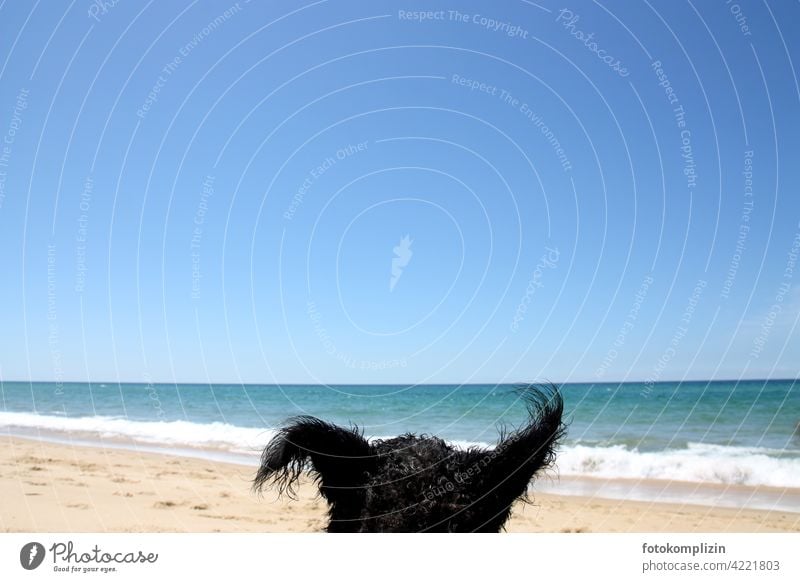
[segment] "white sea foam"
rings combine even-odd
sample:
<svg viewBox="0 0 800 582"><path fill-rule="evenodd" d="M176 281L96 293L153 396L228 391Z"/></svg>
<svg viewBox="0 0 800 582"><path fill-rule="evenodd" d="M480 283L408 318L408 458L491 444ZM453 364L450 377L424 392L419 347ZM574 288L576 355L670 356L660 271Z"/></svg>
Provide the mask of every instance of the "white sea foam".
<svg viewBox="0 0 800 582"><path fill-rule="evenodd" d="M0 411L0 427L47 431L53 433L74 433L106 439L130 439L144 443L178 447L207 447L226 450L238 453L247 453L259 450L274 436L275 431L267 429L242 427L218 422L203 424L186 421L136 421L120 418L103 416L85 417L69 417L42 415L29 413L12 413Z"/></svg>
<svg viewBox="0 0 800 582"><path fill-rule="evenodd" d="M618 479L654 479L723 484L762 485L800 488L800 458L783 455L781 451L755 447L738 447L690 443L687 448L653 452L643 452L620 445L610 446L575 445L561 447L556 460L559 475ZM0 411L0 426L8 431L42 431L53 434L80 435L92 439L129 439L137 442L170 447L206 448L235 453L257 453L276 434L272 429L243 427L217 422L205 424L183 421L138 421L102 416L76 418ZM472 447L492 448L485 443L451 439L450 444L462 450Z"/></svg>
<svg viewBox="0 0 800 582"><path fill-rule="evenodd" d="M558 454L557 467L560 474L566 476L584 476L608 478L656 479L709 483L749 485L764 485L780 487L800 487L800 458L777 458L774 451L752 447L740 447L690 443L687 448L655 452L643 452L629 449L622 445L602 447L576 446L563 448Z"/></svg>

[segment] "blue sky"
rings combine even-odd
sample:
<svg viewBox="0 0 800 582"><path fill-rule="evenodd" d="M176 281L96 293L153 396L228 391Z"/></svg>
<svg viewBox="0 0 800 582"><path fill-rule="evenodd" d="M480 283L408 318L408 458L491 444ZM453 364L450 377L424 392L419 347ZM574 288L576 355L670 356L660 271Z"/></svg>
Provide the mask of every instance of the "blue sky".
<svg viewBox="0 0 800 582"><path fill-rule="evenodd" d="M797 196L800 94L795 66L798 62L797 3L536 3L521 1L491 2L61 3L4 2L0 10L0 238L4 274L0 292L0 373L1 379L343 383L649 380L797 376L800 306L800 200Z"/></svg>

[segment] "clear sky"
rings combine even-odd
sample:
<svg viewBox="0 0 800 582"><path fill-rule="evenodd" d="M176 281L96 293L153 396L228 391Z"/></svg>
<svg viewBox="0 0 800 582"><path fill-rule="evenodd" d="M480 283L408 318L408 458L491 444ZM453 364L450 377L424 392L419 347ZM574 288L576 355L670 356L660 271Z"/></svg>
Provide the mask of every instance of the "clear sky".
<svg viewBox="0 0 800 582"><path fill-rule="evenodd" d="M796 377L800 358L800 196L800 91L798 84L800 6L795 2L443 2L34 2L8 0L0 4L0 323L0 376L3 380L351 383L669 380L716 378Z"/></svg>

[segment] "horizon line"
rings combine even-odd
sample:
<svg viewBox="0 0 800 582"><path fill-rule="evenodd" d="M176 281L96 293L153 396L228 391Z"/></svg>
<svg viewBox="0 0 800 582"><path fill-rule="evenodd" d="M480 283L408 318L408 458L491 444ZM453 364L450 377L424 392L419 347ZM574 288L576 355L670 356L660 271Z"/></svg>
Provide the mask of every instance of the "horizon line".
<svg viewBox="0 0 800 582"><path fill-rule="evenodd" d="M491 385L502 386L543 385L552 384L558 387L562 386L594 384L602 385L607 384L662 384L736 382L765 382L784 381L799 382L800 377L764 378L682 379L650 381L646 380L567 381L561 382L547 381L487 382L456 382L422 383L404 382L396 383L362 382L305 383L301 382L275 382L269 383L222 381L209 382L179 381L157 381L153 382L124 380L68 380L64 381L50 380L10 380L0 379L0 386L6 383L55 384L106 384L129 385L185 385L206 386L221 385L254 386L367 386L383 387L404 386L482 386Z"/></svg>

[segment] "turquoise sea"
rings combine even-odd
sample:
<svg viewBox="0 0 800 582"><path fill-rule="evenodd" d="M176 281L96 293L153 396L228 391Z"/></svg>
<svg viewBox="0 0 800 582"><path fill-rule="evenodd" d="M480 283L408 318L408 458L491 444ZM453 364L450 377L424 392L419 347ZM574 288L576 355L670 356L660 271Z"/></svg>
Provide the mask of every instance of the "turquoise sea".
<svg viewBox="0 0 800 582"><path fill-rule="evenodd" d="M512 385L403 385L381 386L355 385L293 385L54 383L7 382L0 384L0 428L7 434L72 442L155 449L164 447L181 453L252 462L274 432L290 416L308 414L345 425L355 423L370 437L388 437L407 432L434 434L458 446L493 446L501 427L512 428L525 422L525 411ZM560 479L585 478L652 480L731 486L742 485L800 489L800 380L763 381L666 382L647 387L642 383L568 384L561 386L569 430L558 457L557 472Z"/></svg>

